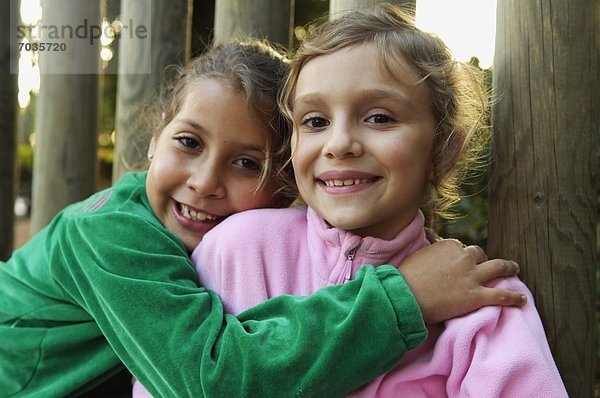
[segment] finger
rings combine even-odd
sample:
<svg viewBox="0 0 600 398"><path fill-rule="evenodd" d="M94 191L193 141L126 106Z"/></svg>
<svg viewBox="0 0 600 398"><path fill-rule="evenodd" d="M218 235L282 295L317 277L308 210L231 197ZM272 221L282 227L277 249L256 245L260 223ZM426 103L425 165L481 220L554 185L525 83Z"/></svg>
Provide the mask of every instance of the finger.
<svg viewBox="0 0 600 398"><path fill-rule="evenodd" d="M475 262L477 264L483 263L484 262L488 260L486 253L484 252L482 248L476 245L469 245L471 246L466 246L464 249L471 257Z"/></svg>
<svg viewBox="0 0 600 398"><path fill-rule="evenodd" d="M457 246L464 246L464 245L460 240L453 238L440 238L439 242L453 242L451 243Z"/></svg>
<svg viewBox="0 0 600 398"><path fill-rule="evenodd" d="M509 277L517 275L519 273L520 269L519 265L513 261L501 259L494 259L483 262L478 266L477 271L479 277L480 282L485 283L490 281L496 278L503 277Z"/></svg>
<svg viewBox="0 0 600 398"><path fill-rule="evenodd" d="M463 242L458 239L454 238L447 238L449 239L444 239L446 240L454 242L457 245L463 248L466 246Z"/></svg>
<svg viewBox="0 0 600 398"><path fill-rule="evenodd" d="M482 306L496 305L497 306L508 306L521 307L527 302L527 298L525 294L504 289L482 287L482 302L481 300Z"/></svg>

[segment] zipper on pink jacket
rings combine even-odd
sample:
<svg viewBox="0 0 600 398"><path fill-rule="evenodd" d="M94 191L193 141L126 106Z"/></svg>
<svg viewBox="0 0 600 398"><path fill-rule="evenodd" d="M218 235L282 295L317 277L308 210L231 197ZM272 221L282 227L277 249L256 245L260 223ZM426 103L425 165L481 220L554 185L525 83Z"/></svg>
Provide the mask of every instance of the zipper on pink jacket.
<svg viewBox="0 0 600 398"><path fill-rule="evenodd" d="M342 284L347 282L351 278L352 268L352 264L357 250L359 245L357 245L346 252L346 258L343 269L338 278L335 284Z"/></svg>

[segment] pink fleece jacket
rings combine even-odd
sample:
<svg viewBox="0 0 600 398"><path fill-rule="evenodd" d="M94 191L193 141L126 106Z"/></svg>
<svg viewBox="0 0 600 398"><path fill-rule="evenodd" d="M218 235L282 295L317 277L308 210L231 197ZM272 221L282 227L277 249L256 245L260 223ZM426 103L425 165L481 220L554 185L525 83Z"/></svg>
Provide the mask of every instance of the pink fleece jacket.
<svg viewBox="0 0 600 398"><path fill-rule="evenodd" d="M361 237L337 228L331 228L311 208L307 209L272 209L254 210L233 215L207 234L192 256L202 284L220 295L227 312L237 314L269 298L282 294L309 295L321 287L346 282L363 265L399 264L405 257L428 244L423 227L424 220L421 213L391 241L368 237ZM501 307L485 307L468 315L428 327L429 336L421 346L407 354L394 369L349 395L353 397L440 397L566 397L567 393L552 357L531 293L516 277L492 283L496 287L509 288L526 294L529 300L523 308Z"/></svg>

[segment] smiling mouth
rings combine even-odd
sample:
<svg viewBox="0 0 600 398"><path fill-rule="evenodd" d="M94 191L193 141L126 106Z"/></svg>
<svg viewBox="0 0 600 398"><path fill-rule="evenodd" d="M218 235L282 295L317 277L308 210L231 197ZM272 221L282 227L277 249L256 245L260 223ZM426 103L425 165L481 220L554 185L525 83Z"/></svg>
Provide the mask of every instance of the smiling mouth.
<svg viewBox="0 0 600 398"><path fill-rule="evenodd" d="M190 208L186 205L178 202L179 211L184 217L193 221L208 222L212 222L217 220L222 217L201 212Z"/></svg>
<svg viewBox="0 0 600 398"><path fill-rule="evenodd" d="M321 180L321 181L325 186L332 187L350 186L354 185L365 184L376 181L376 178L364 178L362 179L346 179L342 180L338 179L328 180Z"/></svg>

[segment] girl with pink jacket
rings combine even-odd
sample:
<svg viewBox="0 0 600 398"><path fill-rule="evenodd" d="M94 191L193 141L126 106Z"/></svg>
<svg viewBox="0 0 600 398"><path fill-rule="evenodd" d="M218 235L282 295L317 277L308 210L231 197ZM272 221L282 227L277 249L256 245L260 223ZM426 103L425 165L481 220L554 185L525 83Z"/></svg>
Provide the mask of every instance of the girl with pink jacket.
<svg viewBox="0 0 600 398"><path fill-rule="evenodd" d="M405 257L429 244L424 234L425 218L422 210L444 214L458 199L458 185L468 167L480 162L490 134L485 125L488 97L480 75L467 65L454 61L441 39L417 29L410 17L394 6L385 5L366 10L350 12L328 22L302 43L293 60L280 103L294 126L291 160L299 193L309 208L253 210L232 216L211 231L192 255L202 284L220 294L226 310L236 314L271 297L283 294L309 295L321 287L350 281L364 264L386 267L399 264ZM525 307L485 307L468 315L428 325L428 339L385 374L349 395L364 397L562 397L567 395L550 351L542 325L529 290L515 277L487 285L518 290L528 297ZM303 377L300 371L288 377Z"/></svg>

